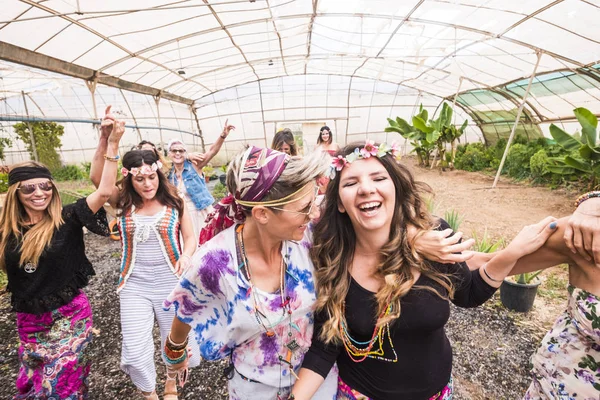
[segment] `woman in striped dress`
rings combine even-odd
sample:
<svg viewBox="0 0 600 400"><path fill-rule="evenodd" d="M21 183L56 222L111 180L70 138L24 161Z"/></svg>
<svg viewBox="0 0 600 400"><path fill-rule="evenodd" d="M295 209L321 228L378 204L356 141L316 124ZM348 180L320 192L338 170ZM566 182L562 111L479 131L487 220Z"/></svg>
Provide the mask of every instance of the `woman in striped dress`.
<svg viewBox="0 0 600 400"><path fill-rule="evenodd" d="M143 150L133 150L125 154L122 160L123 167L120 171L124 178L115 189L110 200L111 205L119 210L118 221L122 245L122 257L119 280L117 289L120 299L121 327L123 338L121 360L121 369L128 374L146 399L158 399L155 389L156 381L156 369L154 361L154 342L152 333L155 319L160 329L161 343L165 342L175 312L163 310L162 303L178 282L178 276L188 268L198 240L194 236L191 220L184 210L183 200L178 196L175 187L169 183L161 169L161 163L155 151ZM167 371L164 400L177 400L176 376ZM199 350L194 349L190 364L199 365Z"/></svg>

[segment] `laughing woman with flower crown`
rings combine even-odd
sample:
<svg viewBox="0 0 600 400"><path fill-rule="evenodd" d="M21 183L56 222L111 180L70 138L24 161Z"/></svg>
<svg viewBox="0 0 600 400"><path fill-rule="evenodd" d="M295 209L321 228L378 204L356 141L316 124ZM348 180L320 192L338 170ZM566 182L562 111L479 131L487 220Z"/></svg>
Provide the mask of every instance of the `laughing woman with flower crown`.
<svg viewBox="0 0 600 400"><path fill-rule="evenodd" d="M118 212L118 225L121 233L122 253L120 276L117 288L119 294L122 338L121 369L129 375L135 385L146 399L157 400L153 334L154 320L158 322L162 344L165 341L174 313L163 310L162 303L178 282L178 276L188 267L197 245L189 216L184 211L183 201L177 194L176 188L169 183L161 169L162 165L155 150L132 150L123 155L121 173L124 179L114 188L109 202ZM166 371L164 400L177 400L176 374ZM199 352L196 348L189 363L193 366L199 365Z"/></svg>
<svg viewBox="0 0 600 400"><path fill-rule="evenodd" d="M335 161L336 175L329 185L322 217L315 227L311 253L315 268L318 297L316 304L315 327L311 347L306 356L289 399L310 400L336 361L339 369L337 400L446 400L452 398L452 350L444 329L450 313L449 300L461 307L475 307L489 299L521 257L537 251L557 227L550 216L537 224L524 228L508 246L480 267L471 271L464 262L452 265L429 262L416 256L406 227L413 226L420 230L448 228L448 224L429 215L420 196L425 188L415 181L406 167L396 161L399 149L383 144L378 146L368 141L363 145L350 145L341 150Z"/></svg>
<svg viewBox="0 0 600 400"><path fill-rule="evenodd" d="M64 207L49 170L40 163L31 161L15 165L9 172L9 187L0 219L0 269L7 273L12 308L17 314L17 329L20 341L19 352L20 367L17 378L17 393L14 399L62 399L79 400L88 398L88 378L91 362L87 348L92 339L92 313L89 301L83 291L94 271L85 254L83 227L95 233L108 236L106 215L102 207L111 194L117 172L118 144L124 131L124 121L103 121L113 127L104 156L104 170L97 190L88 196Z"/></svg>

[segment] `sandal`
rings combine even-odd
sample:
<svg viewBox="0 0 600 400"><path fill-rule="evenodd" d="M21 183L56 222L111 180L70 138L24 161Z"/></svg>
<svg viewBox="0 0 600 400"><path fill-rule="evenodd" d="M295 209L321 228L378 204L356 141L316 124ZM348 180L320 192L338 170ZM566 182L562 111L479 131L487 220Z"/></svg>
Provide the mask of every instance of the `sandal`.
<svg viewBox="0 0 600 400"><path fill-rule="evenodd" d="M156 392L157 391L153 391L153 392L147 395L142 392L142 396L143 396L145 400L159 400L159 398Z"/></svg>
<svg viewBox="0 0 600 400"><path fill-rule="evenodd" d="M178 374L176 371L170 373L168 369L167 372L167 377L165 383L165 391L163 395L163 399L166 400L178 400L178 395L176 383L176 379ZM173 382L175 387L175 391L168 391L166 390L167 386L167 382Z"/></svg>

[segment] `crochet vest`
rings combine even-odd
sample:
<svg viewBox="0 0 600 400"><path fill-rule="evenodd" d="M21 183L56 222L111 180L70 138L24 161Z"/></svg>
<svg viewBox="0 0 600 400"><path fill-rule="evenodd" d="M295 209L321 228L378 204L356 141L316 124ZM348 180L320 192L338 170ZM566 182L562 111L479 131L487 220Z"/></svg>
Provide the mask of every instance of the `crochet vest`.
<svg viewBox="0 0 600 400"><path fill-rule="evenodd" d="M181 254L180 241L179 243L180 228L178 211L171 207L165 207L151 227L155 232L166 260L171 270L175 273L174 267ZM120 270L120 275L117 290L118 293L125 285L134 268L136 257L136 251L137 243L135 239L137 231L140 227L136 225L131 211L118 217L118 223L122 247L122 258Z"/></svg>

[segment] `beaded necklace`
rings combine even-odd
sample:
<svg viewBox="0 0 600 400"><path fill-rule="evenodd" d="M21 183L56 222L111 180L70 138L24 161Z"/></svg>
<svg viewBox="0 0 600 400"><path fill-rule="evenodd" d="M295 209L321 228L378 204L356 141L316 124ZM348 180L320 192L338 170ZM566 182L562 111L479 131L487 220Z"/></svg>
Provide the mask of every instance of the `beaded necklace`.
<svg viewBox="0 0 600 400"><path fill-rule="evenodd" d="M347 326L344 320L340 320L339 327L340 333L344 347L348 355L353 362L359 363L368 358L376 359L388 362L397 362L398 358L391 337L389 323L378 326L380 320L391 312L392 308L391 302L384 312L379 316L370 341L362 342L356 340L350 336ZM383 348L386 337L394 357L389 358L385 357L385 352ZM342 315L345 315L345 301L342 306ZM375 346L376 350L372 350Z"/></svg>
<svg viewBox="0 0 600 400"><path fill-rule="evenodd" d="M287 274L294 278L287 268L287 263L282 256L280 267L280 284L279 291L281 298L282 315L275 323L271 323L261 302L253 282L249 262L246 254L243 237L243 229L244 225L240 224L236 229L236 242L238 253L238 260L239 264L238 268L242 270L250 285L250 290L254 306L254 314L258 324L262 326L267 336L272 337L276 336L276 332L273 328L283 322L287 316L288 321L287 338L283 337L280 338L280 347L286 347L286 356L278 355L278 359L280 363L279 385L279 389L277 393L277 400L283 400L282 381L284 363L289 372L289 389L292 385L292 375L297 379L299 378L294 370L292 360L294 353L301 347L293 337L292 329L294 325L292 321L291 296L286 291L285 276ZM286 251L285 259L290 259Z"/></svg>

